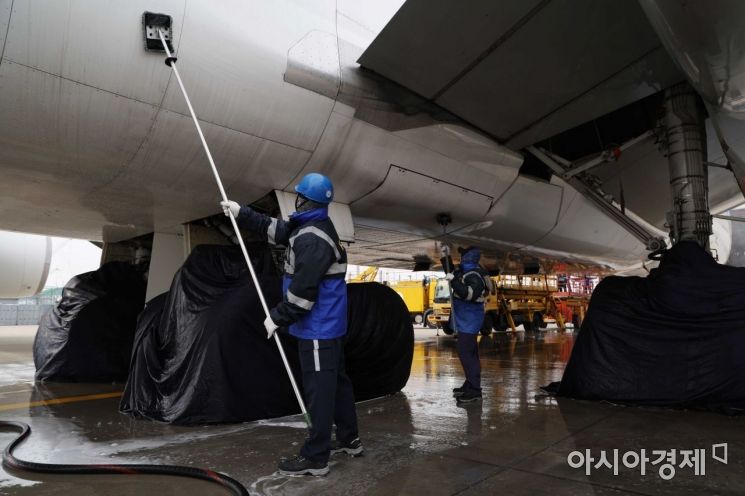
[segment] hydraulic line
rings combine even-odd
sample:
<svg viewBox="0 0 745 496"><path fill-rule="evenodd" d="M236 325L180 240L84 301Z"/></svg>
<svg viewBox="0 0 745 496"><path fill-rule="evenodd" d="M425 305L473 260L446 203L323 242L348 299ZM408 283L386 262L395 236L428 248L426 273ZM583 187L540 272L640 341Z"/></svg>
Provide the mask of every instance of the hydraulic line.
<svg viewBox="0 0 745 496"><path fill-rule="evenodd" d="M24 422L0 420L0 429L10 428L21 433L5 447L2 462L4 468L41 473L64 474L77 474L98 475L102 474L139 475L166 475L195 478L218 484L237 496L249 496L247 489L238 481L222 473L193 467L170 465L131 464L53 464L33 462L19 459L13 455L13 451L28 438L31 432L30 426Z"/></svg>

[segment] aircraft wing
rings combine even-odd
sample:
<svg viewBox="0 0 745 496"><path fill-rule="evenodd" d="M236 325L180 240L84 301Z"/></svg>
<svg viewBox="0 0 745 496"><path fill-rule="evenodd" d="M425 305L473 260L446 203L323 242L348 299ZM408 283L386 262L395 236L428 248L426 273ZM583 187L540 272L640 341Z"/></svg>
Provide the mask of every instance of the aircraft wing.
<svg viewBox="0 0 745 496"><path fill-rule="evenodd" d="M408 0L358 60L361 65L394 81L441 106L515 151L646 97L682 80L684 76L670 57L638 4L607 0L483 0L464 2L441 0Z"/></svg>

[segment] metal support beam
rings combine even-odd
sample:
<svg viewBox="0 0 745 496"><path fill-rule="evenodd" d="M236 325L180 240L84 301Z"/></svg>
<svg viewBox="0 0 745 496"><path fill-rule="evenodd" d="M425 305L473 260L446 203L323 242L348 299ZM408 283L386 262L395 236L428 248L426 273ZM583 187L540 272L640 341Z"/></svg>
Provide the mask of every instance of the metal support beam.
<svg viewBox="0 0 745 496"><path fill-rule="evenodd" d="M610 150L606 150L598 156L593 158L582 164L573 167L566 171L561 177L566 180L578 174L589 170L604 163L615 160L620 156L623 151L645 140L651 136L653 136L653 132L651 130L631 139L619 146Z"/></svg>
<svg viewBox="0 0 745 496"><path fill-rule="evenodd" d="M720 214L715 214L710 217L736 222L745 222L745 218L743 217L732 216Z"/></svg>
<svg viewBox="0 0 745 496"><path fill-rule="evenodd" d="M603 195L577 177L568 177L567 182L597 206L612 219L640 241L651 251L656 251L666 246L664 239L657 234L658 230L639 217L629 212L624 213L616 202L609 200ZM526 149L547 166L556 172L560 178L568 170L561 165L554 155L534 146L530 146ZM567 163L564 159L560 160Z"/></svg>
<svg viewBox="0 0 745 496"><path fill-rule="evenodd" d="M146 301L149 301L156 296L169 290L171 286L174 276L183 264L188 254L187 248L185 245L184 227L182 227L182 232L178 234L170 232L154 232L152 251L150 261L147 287L146 292Z"/></svg>
<svg viewBox="0 0 745 496"><path fill-rule="evenodd" d="M725 164L720 164L712 162L704 162L704 166L711 167L720 168L732 171L732 167L729 163Z"/></svg>

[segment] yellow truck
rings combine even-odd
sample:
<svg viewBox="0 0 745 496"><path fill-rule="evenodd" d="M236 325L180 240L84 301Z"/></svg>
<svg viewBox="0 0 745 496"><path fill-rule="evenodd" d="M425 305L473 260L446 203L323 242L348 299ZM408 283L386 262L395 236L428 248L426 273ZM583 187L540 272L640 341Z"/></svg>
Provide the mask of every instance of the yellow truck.
<svg viewBox="0 0 745 496"><path fill-rule="evenodd" d="M492 277L495 283L496 293L488 296L485 303L485 316L481 331L482 335L489 335L493 330L502 331L510 329L514 331L517 326L522 324L526 331L545 328L554 321L563 331L565 327L562 314L558 309L554 295L558 290L557 277L550 275L505 275ZM429 323L443 329L446 334L452 334L453 330L448 327L450 316L450 289L447 279L438 279L435 289L433 300L433 311L429 317Z"/></svg>
<svg viewBox="0 0 745 496"><path fill-rule="evenodd" d="M359 273L355 277L350 278L349 282L353 283L362 282L374 282L376 279L379 270L378 267L370 266L364 271Z"/></svg>
<svg viewBox="0 0 745 496"><path fill-rule="evenodd" d="M401 281L390 283L389 286L397 292L404 301L415 324L426 324L432 312L434 292L434 288L437 283L437 279L424 278L423 280L415 281Z"/></svg>

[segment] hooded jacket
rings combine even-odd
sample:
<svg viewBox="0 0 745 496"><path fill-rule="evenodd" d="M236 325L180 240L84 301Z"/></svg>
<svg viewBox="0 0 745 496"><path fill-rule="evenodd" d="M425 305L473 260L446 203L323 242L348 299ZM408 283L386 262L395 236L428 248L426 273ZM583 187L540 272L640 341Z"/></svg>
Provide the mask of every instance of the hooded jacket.
<svg viewBox="0 0 745 496"><path fill-rule="evenodd" d="M347 267L347 255L339 240L338 235L328 215L328 208L324 207L293 214L287 222L254 211L248 207L242 207L238 219L238 224L265 237L270 244L286 246L283 285L283 301L269 311L272 319L278 326L288 326L291 335L304 339L330 339L345 336L347 327L347 295L345 279Z"/></svg>
<svg viewBox="0 0 745 496"><path fill-rule="evenodd" d="M482 326L484 318L485 298L487 291L484 281L485 271L479 266L480 252L477 248L472 248L462 254L460 269L455 272L451 285L453 293L453 308L452 312L455 331L474 335L479 332Z"/></svg>

